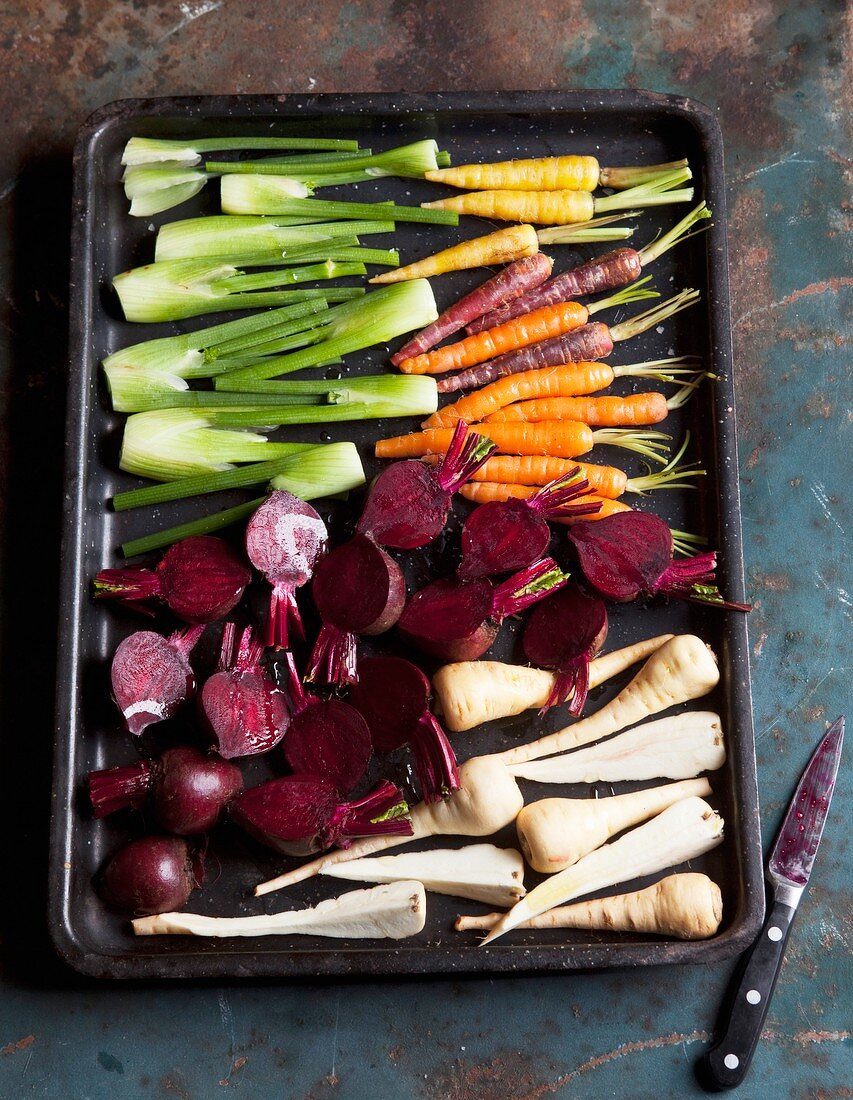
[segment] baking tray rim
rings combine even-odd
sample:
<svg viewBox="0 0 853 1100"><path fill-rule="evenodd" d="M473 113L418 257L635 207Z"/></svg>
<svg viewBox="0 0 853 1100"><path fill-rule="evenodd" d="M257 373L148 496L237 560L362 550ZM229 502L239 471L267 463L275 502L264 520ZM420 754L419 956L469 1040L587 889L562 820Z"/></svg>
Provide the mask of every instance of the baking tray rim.
<svg viewBox="0 0 853 1100"><path fill-rule="evenodd" d="M103 128L121 118L219 114L241 119L256 113L317 115L329 114L531 114L599 109L644 111L675 116L693 126L702 140L707 167L706 197L716 216L709 233L710 336L716 359L725 369L726 384L716 391L715 410L725 401L726 415L717 417L718 451L732 457L718 472L728 520L726 550L727 574L736 599L743 599L744 571L738 474L731 317L728 282L725 185L722 133L713 109L693 98L641 90L552 90L487 92L260 94L138 98L113 101L97 109L79 129L73 153L69 342L55 732L49 867L48 928L55 950L71 968L98 978L359 977L533 972L721 962L744 950L755 937L764 918L765 902L746 620L737 618L728 628L731 668L740 672L728 678L729 706L738 723L738 737L729 743L739 784L737 835L745 897L735 923L720 935L704 941L652 940L634 943L567 944L536 948L501 943L491 948L447 947L349 949L244 951L237 947L183 955L156 953L125 956L94 952L75 933L68 909L75 777L70 766L73 742L81 608L86 597L82 549L86 450L89 419L85 349L96 289L86 262L94 231L90 197L95 185L91 149ZM360 960L380 959L380 966L359 966Z"/></svg>

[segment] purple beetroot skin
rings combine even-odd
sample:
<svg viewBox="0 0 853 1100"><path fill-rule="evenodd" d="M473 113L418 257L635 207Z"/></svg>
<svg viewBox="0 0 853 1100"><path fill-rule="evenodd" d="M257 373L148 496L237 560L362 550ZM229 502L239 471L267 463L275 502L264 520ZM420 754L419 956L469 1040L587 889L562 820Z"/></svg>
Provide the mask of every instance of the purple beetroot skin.
<svg viewBox="0 0 853 1100"><path fill-rule="evenodd" d="M281 741L289 725L289 711L286 698L260 663L264 648L255 638L251 628L246 628L241 634L235 651L236 626L228 622L223 632L219 669L204 683L198 698L198 707L203 723L215 739L219 754L226 759L257 755L268 751Z"/></svg>
<svg viewBox="0 0 853 1100"><path fill-rule="evenodd" d="M95 597L106 599L116 599L129 604L137 602L140 607L153 600L163 601L177 617L189 623L208 623L225 617L238 603L251 579L251 572L239 555L223 540L210 536L193 536L180 541L168 549L154 570L134 567L100 571L94 581Z"/></svg>
<svg viewBox="0 0 853 1100"><path fill-rule="evenodd" d="M128 842L118 850L107 863L101 875L100 888L105 901L113 908L128 915L143 916L178 910L185 905L194 889L203 883L203 869L200 857L191 850L185 839L167 836L149 836Z"/></svg>
<svg viewBox="0 0 853 1100"><path fill-rule="evenodd" d="M608 621L606 607L601 600L585 594L575 584L569 584L544 600L533 610L524 628L523 647L527 659L537 667L554 671L558 674L553 689L540 713L563 702L573 692L568 711L575 716L581 714L588 693L590 660L601 650L607 635Z"/></svg>
<svg viewBox="0 0 853 1100"><path fill-rule="evenodd" d="M128 731L137 735L150 725L172 717L195 692L195 677L189 662L189 654L203 633L204 627L199 625L166 637L150 631L137 632L124 639L117 648L111 665L111 680L113 697L123 716Z"/></svg>
<svg viewBox="0 0 853 1100"><path fill-rule="evenodd" d="M165 751L159 759L150 763L143 761L127 766L92 772L88 778L89 793L96 817L103 817L126 807L140 808L150 799L155 820L159 826L170 833L185 836L207 833L217 823L223 810L243 788L242 776L239 768L215 754L204 754L189 746L175 746Z"/></svg>
<svg viewBox="0 0 853 1100"><path fill-rule="evenodd" d="M353 683L357 679L356 656L356 638L358 634L375 635L385 632L397 622L405 603L405 581L399 566L371 538L357 533L348 541L330 552L317 566L312 585L314 600L323 621L312 655L307 679L329 684Z"/></svg>
<svg viewBox="0 0 853 1100"><path fill-rule="evenodd" d="M302 587L311 577L317 562L326 549L328 535L324 522L310 505L285 491L275 491L254 513L247 526L245 541L247 555L252 564L265 575L272 586L271 600L264 641L267 646L287 649L291 629L302 639L304 632L295 596L296 589Z"/></svg>
<svg viewBox="0 0 853 1100"><path fill-rule="evenodd" d="M477 433L468 433L466 424L460 420L447 452L440 464L434 468L414 459L396 462L385 468L371 484L357 529L361 534L368 535L381 546L399 549L411 549L426 545L438 537L446 524L452 495L480 468L494 450L494 444Z"/></svg>
<svg viewBox="0 0 853 1100"><path fill-rule="evenodd" d="M363 660L359 667L359 680L352 690L351 699L366 720L374 746L378 752L390 752L408 744L413 754L419 783L424 801L433 802L460 788L455 755L443 729L429 709L430 683L425 674L411 662L399 657L374 657Z"/></svg>
<svg viewBox="0 0 853 1100"><path fill-rule="evenodd" d="M582 571L588 582L607 599L627 603L642 594L664 594L717 607L743 611L751 610L750 605L723 601L715 582L716 552L705 553L677 562L673 561L673 538L669 528L657 515L630 510L594 522L582 521L570 528L568 535L577 552Z"/></svg>
<svg viewBox="0 0 853 1100"><path fill-rule="evenodd" d="M600 502L573 502L589 491L589 482L579 478L579 467L567 475L553 482L528 497L489 502L479 506L468 516L461 533L462 558L456 574L464 581L519 570L538 560L546 554L551 536L548 519L589 515L601 510Z"/></svg>
<svg viewBox="0 0 853 1100"><path fill-rule="evenodd" d="M433 582L412 596L402 614L398 625L401 634L425 652L446 661L470 661L481 657L495 640L501 621L509 615L519 613L566 583L567 578L551 559L543 559L495 587L486 577L464 582L457 579L443 579Z"/></svg>
<svg viewBox="0 0 853 1100"><path fill-rule="evenodd" d="M313 775L293 775L272 780L246 791L234 801L231 811L234 821L257 840L285 854L301 856L324 850L336 844L346 849L354 837L388 835L412 836L412 825L407 815L408 808L399 789L385 780L370 794L355 802L344 802L340 794L329 781Z"/></svg>
<svg viewBox="0 0 853 1100"><path fill-rule="evenodd" d="M343 700L319 698L304 692L292 655L287 653L290 683L289 692L293 714L283 747L286 760L293 773L314 775L330 782L339 792L348 793L364 778L372 755L371 735L365 720L356 708Z"/></svg>

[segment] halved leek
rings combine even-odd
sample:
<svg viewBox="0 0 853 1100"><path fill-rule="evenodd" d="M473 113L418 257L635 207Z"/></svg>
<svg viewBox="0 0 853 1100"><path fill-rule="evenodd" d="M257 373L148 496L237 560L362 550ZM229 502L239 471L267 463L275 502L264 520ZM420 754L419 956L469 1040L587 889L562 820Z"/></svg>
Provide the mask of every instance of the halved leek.
<svg viewBox="0 0 853 1100"><path fill-rule="evenodd" d="M196 259L215 256L239 263L248 257L270 256L287 258L293 250L339 238L393 232L396 225L386 213L384 218L327 222L308 216L298 218L219 215L186 219L168 223L159 229L155 246L155 260L180 259ZM381 208L386 211L391 204L381 204Z"/></svg>
<svg viewBox="0 0 853 1100"><path fill-rule="evenodd" d="M274 150L326 150L351 151L358 150L358 142L350 139L311 138L305 137L241 136L231 137L192 139L172 139L133 137L125 144L121 164L126 165L136 165L172 161L192 165L201 163L203 153L219 151Z"/></svg>
<svg viewBox="0 0 853 1100"><path fill-rule="evenodd" d="M243 215L289 215L336 219L370 219L452 225L458 225L458 214L451 210L425 208L383 203L365 203L292 197L290 193L290 181L274 176L229 174L221 178L221 205L224 213Z"/></svg>

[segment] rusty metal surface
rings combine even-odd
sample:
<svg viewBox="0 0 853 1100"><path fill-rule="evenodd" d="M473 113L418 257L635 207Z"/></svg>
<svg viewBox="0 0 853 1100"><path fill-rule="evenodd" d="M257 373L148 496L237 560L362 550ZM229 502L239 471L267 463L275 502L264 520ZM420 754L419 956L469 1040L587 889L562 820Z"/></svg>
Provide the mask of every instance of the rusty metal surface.
<svg viewBox="0 0 853 1100"><path fill-rule="evenodd" d="M734 318L748 580L757 606L750 620L763 827L769 841L797 775L825 726L848 702L852 584L846 567L849 514L850 389L844 373L851 335L851 95L844 4L761 0L708 4L675 0L629 7L618 3L314 3L232 0L77 4L58 1L0 6L0 205L2 285L0 304L0 519L4 524L1 797L3 831L2 984L0 988L0 1097L211 1097L227 1087L252 1097L501 1097L698 1096L690 1066L710 1032L730 967L462 982L106 988L71 977L50 956L43 930L50 724L67 286L68 159L72 134L92 108L117 97L183 93L604 87L642 87L694 96L717 108L727 145ZM850 902L846 820L851 800L850 767L843 767L830 822L744 1096L850 1097L853 1068L849 1052Z"/></svg>

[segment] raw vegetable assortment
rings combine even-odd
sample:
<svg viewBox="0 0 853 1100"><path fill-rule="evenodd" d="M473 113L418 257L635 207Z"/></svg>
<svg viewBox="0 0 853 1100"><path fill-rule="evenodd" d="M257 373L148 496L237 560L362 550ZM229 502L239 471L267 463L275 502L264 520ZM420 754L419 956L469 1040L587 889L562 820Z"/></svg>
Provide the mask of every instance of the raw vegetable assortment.
<svg viewBox="0 0 853 1100"><path fill-rule="evenodd" d="M116 495L117 512L230 489L263 486L268 495L126 543L125 555L166 549L159 562L98 572L93 594L155 616L163 607L188 628L130 632L111 658L112 697L143 759L89 774L88 787L94 816L141 810L162 833L130 841L109 858L98 881L105 902L134 919L136 935L386 937L415 936L428 921L426 891L470 899L507 912L458 917L456 931L483 929L489 942L517 928L607 928L691 939L714 935L722 920L721 891L705 874L672 874L642 891L568 905L564 903L691 860L721 843L723 828L707 777L726 761L721 719L713 711L662 712L708 695L720 680L715 655L693 635L660 635L603 655L610 604L667 595L732 610L715 585L715 552L673 560L698 541L617 498L692 485L705 471L655 426L690 398L703 379L701 368L683 357L612 366L602 362L618 342L646 332L699 300L691 289L611 328L589 319L596 311L659 295L639 273L711 217L704 202L640 250L625 247L558 273L542 246L626 239L635 229L611 223L693 197L688 162L616 168L576 155L454 167L432 139L377 152L341 138L238 136L190 141L132 138L124 151L124 185L134 217L169 210L217 179L223 215L184 219L160 227L152 261L112 280L127 321L176 320L226 310L261 310L233 320L115 350L102 362L114 410L125 414L120 468L154 482ZM317 876L375 884L294 912L230 918L176 912L203 883L206 834L225 822L279 854L318 857L256 886L259 896ZM358 490L367 480L355 445L267 439L277 426L396 417L424 417L420 431L375 441L379 466L348 539L334 538L309 500ZM639 672L608 704L560 731L458 764L453 735L532 708L582 715L589 690L642 661ZM518 223L399 266L398 250L363 246L361 236L391 233L400 221L456 227L461 213ZM387 176L422 179L470 191L419 205L313 198L315 191ZM339 365L343 357L409 334L382 374L288 380L281 375ZM405 555L453 536L460 550L455 575L423 575L416 591L406 591ZM546 797L525 803L526 783L555 784L673 780L610 798ZM143 731L193 707L207 747L181 743L152 754ZM498 264L507 264L439 315L429 277ZM633 476L614 466L574 461L601 443L636 452L662 468ZM522 615L523 665L482 660L506 617ZM190 659L205 630L221 622L219 666L201 678ZM601 394L620 376L681 385L674 393ZM420 799L411 806L389 766L401 750L410 754ZM470 837L477 843L385 856L388 848L436 837ZM248 786L237 760L268 753L274 778ZM267 613L249 624L246 594L261 579L267 583ZM444 664L433 675L392 650L400 641ZM447 526L456 493L473 503L457 539ZM340 277L367 276L369 265L393 269L365 280L384 288L330 285ZM246 531L239 550L210 533L241 523ZM489 840L514 825L519 849ZM357 639L376 636L378 653L363 657ZM525 891L525 863L545 878ZM606 290L616 292L587 305L575 299ZM444 392L465 394L438 407ZM246 150L262 159L227 159Z"/></svg>

